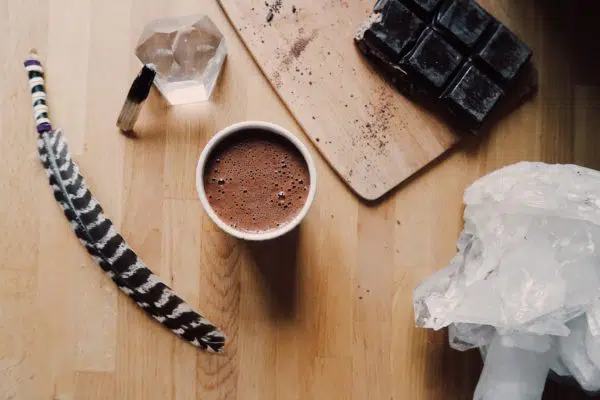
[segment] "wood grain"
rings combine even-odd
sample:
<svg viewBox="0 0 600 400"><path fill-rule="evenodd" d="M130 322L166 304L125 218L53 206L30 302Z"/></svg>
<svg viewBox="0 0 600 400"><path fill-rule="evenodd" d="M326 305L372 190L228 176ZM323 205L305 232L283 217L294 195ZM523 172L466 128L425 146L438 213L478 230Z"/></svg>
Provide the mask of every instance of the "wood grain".
<svg viewBox="0 0 600 400"><path fill-rule="evenodd" d="M317 2L309 0L300 0L293 2L265 2L261 0L219 0L238 33L277 92L314 144L346 183L361 197L368 200L376 200L442 154L458 141L459 137L443 125L439 120L404 98L375 73L355 47L353 40L356 29L370 14L373 4L371 0Z"/></svg>
<svg viewBox="0 0 600 400"><path fill-rule="evenodd" d="M298 0L292 3L256 0L219 0L233 25L255 59L283 101L324 157L356 194L367 200L376 200L432 162L455 145L462 136L451 130L430 112L410 101L385 82L365 60L354 44L353 37L358 26L363 23L371 12L374 2L370 0L317 2L309 0ZM501 4L483 0L483 5L511 28L512 23L503 14Z"/></svg>
<svg viewBox="0 0 600 400"><path fill-rule="evenodd" d="M158 399L342 399L470 399L482 365L476 352L460 353L448 348L445 335L414 328L411 296L415 285L450 261L462 223L462 192L475 178L519 159L573 162L599 168L600 95L597 60L577 51L581 28L589 26L594 4L586 4L586 15L574 14L571 2L488 0L489 4L533 45L541 79L540 96L512 115L484 141L462 145L377 203L362 204L316 151L249 55L217 2L208 0L112 0L108 1L38 0L0 0L0 110L0 153L2 157L0 203L0 341L0 399ZM75 157L94 193L134 248L152 268L228 333L230 340L225 355L215 356L196 351L148 319L105 278L78 243L54 200L37 157L27 81L21 63L32 47L37 48L48 69L49 100L54 120L75 146ZM219 231L202 211L193 186L196 161L206 141L222 127L247 119L270 120L296 133L316 155L320 186L313 210L297 232L281 241L255 246L233 240ZM132 51L144 24L154 18L207 12L226 36L230 53L212 103L169 109L154 91L140 116L138 139L121 137L114 125L128 85L140 68ZM578 390L549 384L545 399L586 399Z"/></svg>

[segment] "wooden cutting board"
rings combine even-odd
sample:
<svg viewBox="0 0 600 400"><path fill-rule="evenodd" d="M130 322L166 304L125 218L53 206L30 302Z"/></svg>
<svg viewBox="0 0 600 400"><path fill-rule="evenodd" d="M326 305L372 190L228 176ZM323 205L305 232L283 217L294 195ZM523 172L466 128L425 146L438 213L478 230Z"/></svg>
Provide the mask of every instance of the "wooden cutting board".
<svg viewBox="0 0 600 400"><path fill-rule="evenodd" d="M218 0L255 59L282 99L310 138L341 177L361 197L368 200L378 199L443 153L458 141L458 136L452 132L440 121L403 97L373 71L356 48L353 41L355 31L371 12L375 0L269 0L267 5L264 0Z"/></svg>

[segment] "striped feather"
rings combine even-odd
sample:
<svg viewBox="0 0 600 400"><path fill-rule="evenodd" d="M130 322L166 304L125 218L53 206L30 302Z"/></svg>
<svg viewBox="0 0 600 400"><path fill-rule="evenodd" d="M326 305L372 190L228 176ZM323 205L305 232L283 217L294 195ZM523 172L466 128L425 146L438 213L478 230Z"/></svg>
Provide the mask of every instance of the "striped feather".
<svg viewBox="0 0 600 400"><path fill-rule="evenodd" d="M101 206L92 195L69 152L67 142L60 130L52 130L46 113L38 113L45 105L41 64L29 61L26 67L34 82L30 84L32 90L36 121L38 128L38 151L56 200L63 210L65 216L71 224L76 236L95 261L125 294L129 297L148 314L175 334L194 345L208 351L219 352L224 348L225 336L217 327L197 312L150 270L130 247L105 215ZM42 103L36 102L43 99Z"/></svg>

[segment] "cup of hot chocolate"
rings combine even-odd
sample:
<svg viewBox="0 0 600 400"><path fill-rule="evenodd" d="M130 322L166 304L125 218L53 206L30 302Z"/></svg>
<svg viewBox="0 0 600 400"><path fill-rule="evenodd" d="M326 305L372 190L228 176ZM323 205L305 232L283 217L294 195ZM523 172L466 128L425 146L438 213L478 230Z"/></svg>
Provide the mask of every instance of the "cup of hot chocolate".
<svg viewBox="0 0 600 400"><path fill-rule="evenodd" d="M216 134L208 143L202 152L197 165L196 182L199 198L205 210L214 223L227 233L237 238L252 241L261 241L270 240L284 235L297 227L308 213L316 194L316 168L312 157L306 146L295 136L285 129L271 123L258 121L249 121L232 125Z"/></svg>

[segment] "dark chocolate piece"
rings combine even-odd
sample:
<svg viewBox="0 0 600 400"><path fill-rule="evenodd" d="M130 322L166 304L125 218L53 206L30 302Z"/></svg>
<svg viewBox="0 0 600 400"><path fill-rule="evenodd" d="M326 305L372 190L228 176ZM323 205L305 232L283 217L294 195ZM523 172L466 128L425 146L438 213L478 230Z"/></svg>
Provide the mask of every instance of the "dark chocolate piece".
<svg viewBox="0 0 600 400"><path fill-rule="evenodd" d="M439 7L443 0L408 0L401 2L406 6L413 12L420 17L420 18L429 22L431 21L435 10ZM379 13L383 12L386 7L391 3L396 2L395 0L378 0L372 12Z"/></svg>
<svg viewBox="0 0 600 400"><path fill-rule="evenodd" d="M382 74L387 76L402 93L444 118L453 126L461 130L476 133L506 104L515 105L520 100L533 92L535 85L530 73L531 50L514 34L486 11L475 0L378 0L374 13L358 32L355 40L359 48Z"/></svg>
<svg viewBox="0 0 600 400"><path fill-rule="evenodd" d="M392 0L387 2L383 16L382 21L372 25L371 29L365 32L366 39L384 55L395 62L399 61L401 57L405 54L405 50L414 45L420 33L426 26L417 16L397 0Z"/></svg>
<svg viewBox="0 0 600 400"><path fill-rule="evenodd" d="M429 86L432 91L436 92L441 90L455 70L462 62L462 55L432 29L428 28L420 38L418 44L413 51L406 56L401 65L414 76L423 79L423 85Z"/></svg>
<svg viewBox="0 0 600 400"><path fill-rule="evenodd" d="M484 48L477 54L481 61L489 66L491 70L498 74L498 79L506 81L512 80L522 68L525 63L531 58L531 50L509 30L500 24Z"/></svg>
<svg viewBox="0 0 600 400"><path fill-rule="evenodd" d="M433 12L438 5L443 1L441 0L411 0L412 4L413 3L428 13L429 13Z"/></svg>
<svg viewBox="0 0 600 400"><path fill-rule="evenodd" d="M388 4L390 0L377 0L377 1L373 9L373 12L376 13L380 13Z"/></svg>
<svg viewBox="0 0 600 400"><path fill-rule="evenodd" d="M429 22L431 21L435 11L439 7L443 0L407 0L406 3L416 13Z"/></svg>
<svg viewBox="0 0 600 400"><path fill-rule="evenodd" d="M504 91L473 65L467 62L463 67L455 80L441 98L448 107L450 113L462 119L472 119L481 124L489 113L493 110L503 94Z"/></svg>
<svg viewBox="0 0 600 400"><path fill-rule="evenodd" d="M436 18L436 27L445 34L443 35L450 39L455 38L463 45L469 48L473 47L489 25L494 20L480 5L473 1L467 0L458 0L445 3Z"/></svg>

